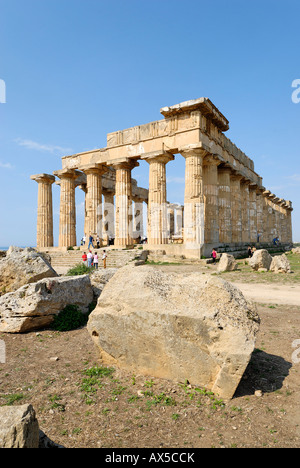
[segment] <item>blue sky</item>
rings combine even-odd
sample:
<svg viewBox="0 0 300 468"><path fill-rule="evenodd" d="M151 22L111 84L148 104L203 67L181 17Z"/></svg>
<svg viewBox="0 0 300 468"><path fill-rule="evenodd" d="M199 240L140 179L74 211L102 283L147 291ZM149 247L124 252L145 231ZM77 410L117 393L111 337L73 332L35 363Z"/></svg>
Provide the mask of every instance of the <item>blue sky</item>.
<svg viewBox="0 0 300 468"><path fill-rule="evenodd" d="M0 79L6 83L6 103L0 103L0 246L15 245L36 245L36 227L37 185L29 175L61 169L61 156L106 146L106 133L161 119L160 108L203 96L209 97L230 122L229 138L255 162L255 170L263 177L263 184L278 196L293 201L293 228L295 241L300 241L300 175L299 158L300 104L292 102L292 82L300 78L299 44L300 32L299 24L300 4L298 0L253 0L249 2L238 0L106 0L0 0ZM172 202L183 202L184 186L184 160L176 155L175 161L167 165L168 199ZM148 187L148 165L144 162L132 172L140 186ZM53 185L55 238L58 242L59 202L59 187ZM83 217L83 191L76 194L79 239L82 235Z"/></svg>

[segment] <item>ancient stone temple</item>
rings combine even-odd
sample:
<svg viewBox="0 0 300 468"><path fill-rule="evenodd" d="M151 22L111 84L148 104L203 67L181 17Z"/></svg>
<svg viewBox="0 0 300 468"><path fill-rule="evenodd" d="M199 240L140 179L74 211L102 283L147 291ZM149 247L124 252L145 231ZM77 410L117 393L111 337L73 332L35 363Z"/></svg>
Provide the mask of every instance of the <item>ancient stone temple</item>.
<svg viewBox="0 0 300 468"><path fill-rule="evenodd" d="M60 187L60 204L59 248L77 245L76 228L75 192L77 186L85 192L85 235L99 236L103 245L107 244L108 237L114 239L114 248L130 247L142 237L147 236L147 249L163 249L167 252L191 258L198 258L209 255L212 249L226 246L227 250L243 250L247 245L259 242L268 244L278 237L280 242L287 245L292 243L291 202L278 197L264 187L262 177L255 172L253 161L231 142L224 134L229 128L229 122L208 98L200 98L160 109L164 119L107 134L107 147L62 158L62 169L55 171L54 175L40 174L31 177L38 185L37 247L44 248L53 246L52 186L55 181ZM185 160L185 187L184 206L173 205L167 197L166 166L179 153ZM149 189L140 188L132 177L132 170L139 165L139 160L147 161L149 168ZM147 205L147 226L143 226L143 210Z"/></svg>

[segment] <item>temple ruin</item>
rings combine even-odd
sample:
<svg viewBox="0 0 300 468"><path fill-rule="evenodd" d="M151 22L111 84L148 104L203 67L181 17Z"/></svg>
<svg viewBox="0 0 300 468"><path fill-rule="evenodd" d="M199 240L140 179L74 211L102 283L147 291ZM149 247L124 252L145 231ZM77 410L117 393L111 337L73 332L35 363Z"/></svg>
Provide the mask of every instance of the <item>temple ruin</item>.
<svg viewBox="0 0 300 468"><path fill-rule="evenodd" d="M60 207L59 248L63 249L77 245L75 191L77 187L85 192L85 235L99 236L102 245L107 245L112 237L115 248L130 248L145 235L147 239L146 249L162 249L168 253L196 259L210 255L211 249L226 247L227 251L243 249L258 242L268 244L278 237L283 246L292 244L292 203L276 196L264 187L262 177L255 172L253 161L231 142L224 134L229 128L229 122L208 98L200 98L160 109L164 119L107 134L107 147L63 157L61 169L51 174L38 174L30 177L38 183L37 241L38 249L48 249L54 246L53 236L52 184L56 182L60 187ZM185 157L185 186L184 205L173 205L167 197L166 166L178 153ZM132 177L132 170L139 165L139 159L149 163L149 189L140 188ZM147 205L147 226L143 226L143 209Z"/></svg>

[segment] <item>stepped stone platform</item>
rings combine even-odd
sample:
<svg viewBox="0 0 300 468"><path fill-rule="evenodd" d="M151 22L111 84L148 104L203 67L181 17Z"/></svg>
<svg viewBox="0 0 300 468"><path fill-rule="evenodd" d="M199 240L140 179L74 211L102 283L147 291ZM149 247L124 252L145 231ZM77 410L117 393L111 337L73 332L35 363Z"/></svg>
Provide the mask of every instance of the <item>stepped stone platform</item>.
<svg viewBox="0 0 300 468"><path fill-rule="evenodd" d="M149 251L146 243L143 247L140 245L130 249L120 249L112 247L105 247L98 249L92 249L92 252L97 251L99 258L99 269L103 268L101 260L103 250L106 250L107 256L107 268L121 268L133 260L140 261L148 260L149 262L162 263L160 262L171 263L194 264L205 264L210 262L210 257L199 259L193 259L187 258L178 250L177 254L168 249L168 245L158 246L156 249L149 245ZM53 269L59 274L66 274L69 269L81 263L83 252L87 252L86 247L74 247L74 250L70 250L58 248L40 249L47 257L50 262ZM276 246L271 243L259 243L255 244L249 244L223 245L217 249L219 256L223 253L229 253L238 259L247 257L247 249L249 245L258 249L264 249L268 250L270 254L274 254L287 251L292 248L292 244L283 243Z"/></svg>
<svg viewBox="0 0 300 468"><path fill-rule="evenodd" d="M83 247L75 247L74 250L64 250L56 248L44 249L40 249L43 253L47 255L53 269L59 274L65 274L70 268L74 267L82 262L82 258L83 252L89 251ZM128 264L129 262L139 258L143 250L137 248L125 250L104 247L99 249L92 249L92 252L97 251L99 258L99 269L103 268L101 259L103 250L106 250L107 256L107 268L120 268Z"/></svg>

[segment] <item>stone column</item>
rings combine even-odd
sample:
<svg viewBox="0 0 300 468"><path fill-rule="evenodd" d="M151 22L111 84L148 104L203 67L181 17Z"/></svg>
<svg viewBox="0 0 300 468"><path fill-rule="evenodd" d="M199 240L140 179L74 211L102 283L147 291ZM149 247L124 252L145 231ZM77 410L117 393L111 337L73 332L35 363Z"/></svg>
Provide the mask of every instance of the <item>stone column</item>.
<svg viewBox="0 0 300 468"><path fill-rule="evenodd" d="M205 231L204 224L205 207L204 198L203 173L203 163L204 157L208 155L208 152L202 144L191 144L179 149L179 151L185 159L185 187L184 210L184 242L186 249L194 250L197 255L201 256L203 252L203 248L205 241L204 233Z"/></svg>
<svg viewBox="0 0 300 468"><path fill-rule="evenodd" d="M76 246L76 215L75 192L75 180L80 176L80 172L70 169L64 169L59 171L55 171L53 174L60 178L61 195L60 200L60 215L59 238L59 247L63 247Z"/></svg>
<svg viewBox="0 0 300 468"><path fill-rule="evenodd" d="M237 243L242 243L242 209L241 186L241 181L242 177L237 174L231 174L231 199L232 221L232 242Z"/></svg>
<svg viewBox="0 0 300 468"><path fill-rule="evenodd" d="M133 238L137 240L140 236L142 238L144 234L143 217L144 216L143 211L143 199L138 197L134 197L133 199L134 203L134 207L133 226Z"/></svg>
<svg viewBox="0 0 300 468"><path fill-rule="evenodd" d="M87 208L87 185L86 183L84 184L80 184L79 187L85 194L84 211L84 234L87 238L88 234L88 225Z"/></svg>
<svg viewBox="0 0 300 468"><path fill-rule="evenodd" d="M115 211L115 240L114 245L118 247L128 247L133 245L133 241L132 234L133 236L132 217L132 195L131 172L133 168L139 165L136 161L128 159L120 160L110 163L115 169L116 173L115 196L115 202L116 206Z"/></svg>
<svg viewBox="0 0 300 468"><path fill-rule="evenodd" d="M153 153L148 153L142 156L149 164L149 184L148 207L148 219L147 236L149 245L153 245L168 244L168 231L167 212L166 167L167 163L175 158L172 154L165 152L155 152Z"/></svg>
<svg viewBox="0 0 300 468"><path fill-rule="evenodd" d="M287 211L287 218L286 222L287 224L287 242L293 243L292 226L292 210L293 212L292 202L290 201L286 201Z"/></svg>
<svg viewBox="0 0 300 468"><path fill-rule="evenodd" d="M261 242L266 242L265 237L266 239L266 227L264 215L264 199L263 194L264 188L257 187L256 192L257 217L257 239Z"/></svg>
<svg viewBox="0 0 300 468"><path fill-rule="evenodd" d="M276 238L278 234L277 227L277 218L274 200L277 197L273 194L271 192L268 197L269 202L270 210L269 210L271 218L271 231L272 235L271 242L275 236Z"/></svg>
<svg viewBox="0 0 300 468"><path fill-rule="evenodd" d="M101 244L102 240L102 221L103 217L102 210L102 177L105 172L107 172L107 166L100 164L90 164L92 165L82 166L81 169L86 175L87 181L86 206L87 216L87 233L86 244L88 245L90 234L94 237L99 236Z"/></svg>
<svg viewBox="0 0 300 468"><path fill-rule="evenodd" d="M53 247L54 243L53 236L53 213L52 190L52 185L55 181L55 177L51 175L42 173L44 174L31 175L31 180L38 182L38 197L37 220L37 248Z"/></svg>
<svg viewBox="0 0 300 468"><path fill-rule="evenodd" d="M176 223L175 234L180 237L182 237L183 233L183 221L184 207L180 205L177 205L176 210Z"/></svg>
<svg viewBox="0 0 300 468"><path fill-rule="evenodd" d="M270 243L274 237L274 221L273 210L271 200L270 198L271 192L267 190L266 189L263 193L264 201L264 214L265 226L266 234L264 237L264 242Z"/></svg>
<svg viewBox="0 0 300 468"><path fill-rule="evenodd" d="M218 170L219 194L218 199L219 197L219 242L228 244L232 242L232 234L231 211L231 184L230 180L231 174L231 169L224 167L219 167Z"/></svg>
<svg viewBox="0 0 300 468"><path fill-rule="evenodd" d="M249 189L250 181L243 179L241 182L241 187L242 209L242 242L246 243L250 243L250 212Z"/></svg>
<svg viewBox="0 0 300 468"><path fill-rule="evenodd" d="M168 225L168 229L170 240L172 237L175 233L175 206L172 204L168 204L167 207Z"/></svg>
<svg viewBox="0 0 300 468"><path fill-rule="evenodd" d="M109 238L113 239L115 236L115 223L114 221L115 217L114 198L114 193L109 191L105 191L105 193L103 193L104 200L103 221L103 239L106 240L108 246L109 242Z"/></svg>
<svg viewBox="0 0 300 468"><path fill-rule="evenodd" d="M285 200L281 199L279 201L280 222L280 231L281 235L280 239L283 243L287 242L287 233L286 214Z"/></svg>
<svg viewBox="0 0 300 468"><path fill-rule="evenodd" d="M218 166L221 162L212 156L206 156L203 161L203 185L205 209L205 223L204 227L205 231L204 233L205 243L218 245L219 241L219 208L218 193L219 189L218 184Z"/></svg>
<svg viewBox="0 0 300 468"><path fill-rule="evenodd" d="M255 244L257 241L257 209L256 190L257 186L255 185L251 185L250 183L249 190L249 211L250 233L250 240L251 244Z"/></svg>

